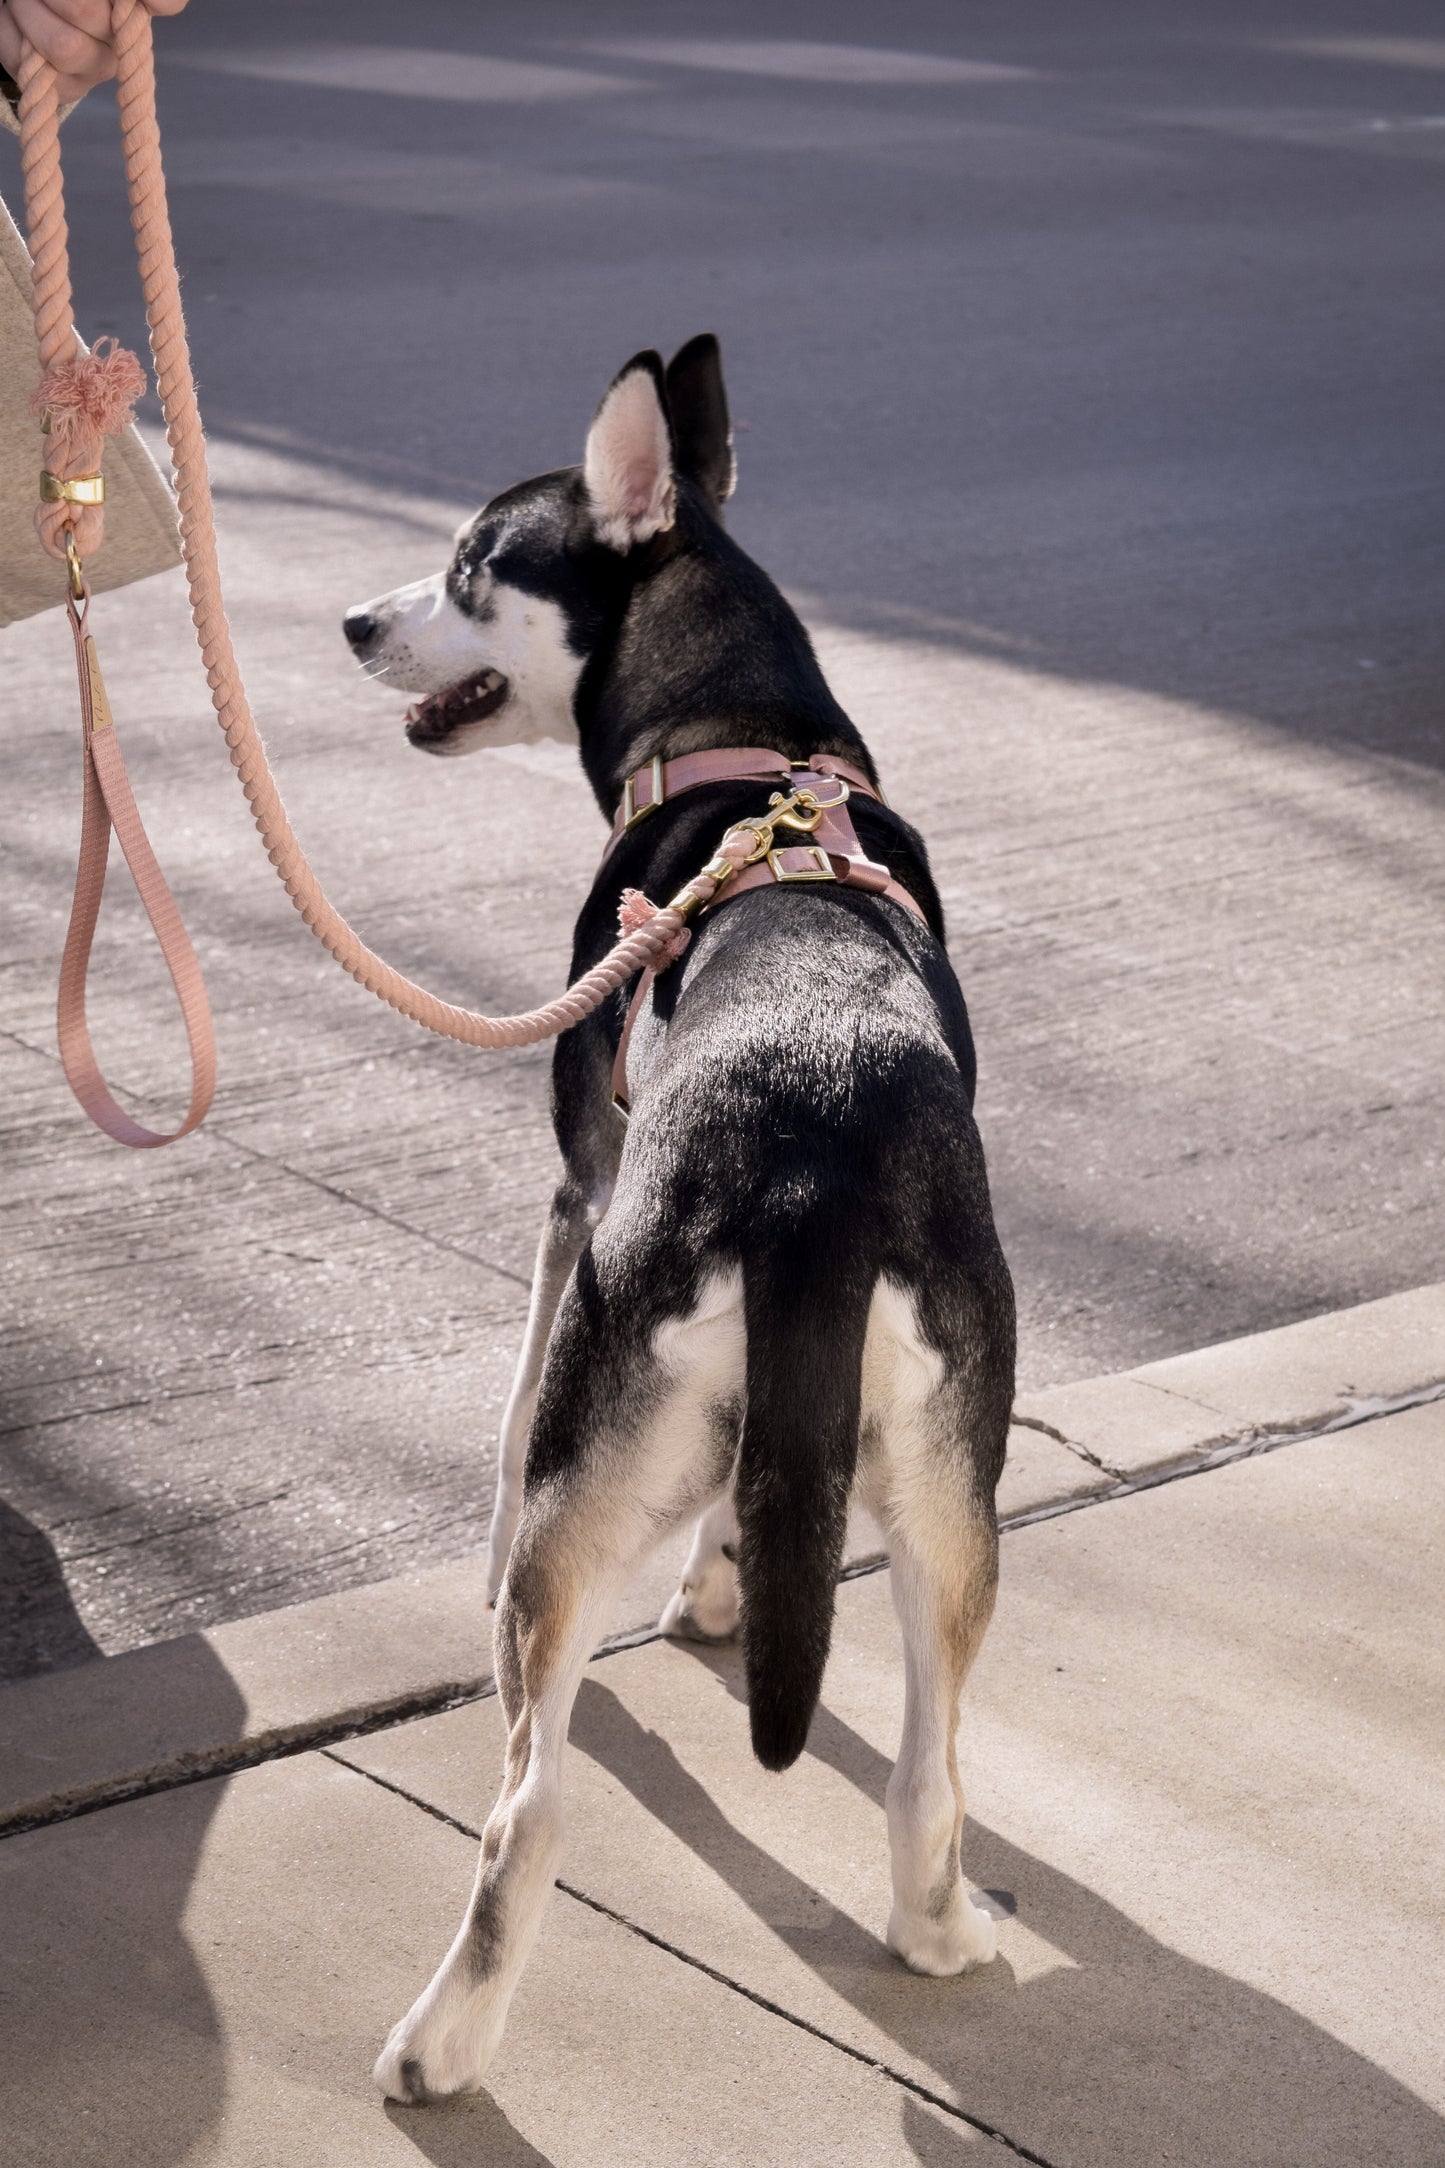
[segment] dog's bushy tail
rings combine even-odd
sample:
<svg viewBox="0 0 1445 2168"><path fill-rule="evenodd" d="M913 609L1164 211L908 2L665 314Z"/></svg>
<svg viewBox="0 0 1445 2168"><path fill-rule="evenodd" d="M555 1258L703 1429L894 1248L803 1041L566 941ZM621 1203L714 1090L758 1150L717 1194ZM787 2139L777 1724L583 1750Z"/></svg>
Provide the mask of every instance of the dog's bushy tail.
<svg viewBox="0 0 1445 2168"><path fill-rule="evenodd" d="M738 1571L752 1742L757 1758L770 1770L785 1770L801 1754L819 1696L828 1651L858 1445L862 1363L872 1282L850 1286L840 1267L838 1244L816 1238L786 1242L743 1266L747 1339L746 1405L739 1450L736 1499L740 1535Z"/></svg>

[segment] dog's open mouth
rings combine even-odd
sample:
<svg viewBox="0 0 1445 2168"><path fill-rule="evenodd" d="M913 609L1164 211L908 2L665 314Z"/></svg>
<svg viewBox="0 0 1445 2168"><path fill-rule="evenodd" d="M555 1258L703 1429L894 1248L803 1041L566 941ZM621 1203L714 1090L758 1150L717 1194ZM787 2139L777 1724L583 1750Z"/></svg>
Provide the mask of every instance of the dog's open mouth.
<svg viewBox="0 0 1445 2168"><path fill-rule="evenodd" d="M510 690L510 681L497 670L489 668L445 691L416 701L405 713L406 736L411 744L430 751L440 748L460 727L484 721L504 705Z"/></svg>

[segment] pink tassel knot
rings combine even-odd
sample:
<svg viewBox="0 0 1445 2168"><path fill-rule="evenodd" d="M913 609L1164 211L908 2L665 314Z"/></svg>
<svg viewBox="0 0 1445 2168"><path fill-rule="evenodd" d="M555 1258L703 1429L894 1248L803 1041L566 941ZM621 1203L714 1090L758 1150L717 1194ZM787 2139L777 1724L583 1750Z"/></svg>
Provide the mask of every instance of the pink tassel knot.
<svg viewBox="0 0 1445 2168"><path fill-rule="evenodd" d="M55 365L45 373L32 399L31 410L37 415L49 412L48 432L54 444L64 447L77 440L119 434L132 422L134 405L147 388L147 376L135 354L108 337L98 340L92 353Z"/></svg>
<svg viewBox="0 0 1445 2168"><path fill-rule="evenodd" d="M623 891L619 912L619 929L624 937L640 930L659 914L663 907L655 903L641 891L630 888ZM659 964L677 960L689 945L691 934L684 928L659 958Z"/></svg>

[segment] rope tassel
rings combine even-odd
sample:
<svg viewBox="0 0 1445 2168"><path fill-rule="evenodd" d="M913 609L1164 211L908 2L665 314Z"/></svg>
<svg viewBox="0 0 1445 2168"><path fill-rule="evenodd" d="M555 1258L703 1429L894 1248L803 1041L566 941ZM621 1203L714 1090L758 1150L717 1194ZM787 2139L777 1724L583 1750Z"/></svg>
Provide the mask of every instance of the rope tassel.
<svg viewBox="0 0 1445 2168"><path fill-rule="evenodd" d="M43 376L30 404L31 412L44 418L42 424L51 439L51 450L67 450L75 440L121 434L133 421L135 404L148 387L147 375L135 354L109 337L100 338L91 352L54 364Z"/></svg>
<svg viewBox="0 0 1445 2168"><path fill-rule="evenodd" d="M103 539L103 488L99 474L105 437L122 433L132 422L135 403L147 387L147 376L135 354L104 337L89 354L77 349L73 357L59 360L46 370L31 401L31 412L40 417L47 436L45 487L83 480L94 483L99 495L90 501L71 502L63 490L37 506L34 518L39 539L52 558L65 559L67 535L73 537L77 554L83 559L99 548Z"/></svg>

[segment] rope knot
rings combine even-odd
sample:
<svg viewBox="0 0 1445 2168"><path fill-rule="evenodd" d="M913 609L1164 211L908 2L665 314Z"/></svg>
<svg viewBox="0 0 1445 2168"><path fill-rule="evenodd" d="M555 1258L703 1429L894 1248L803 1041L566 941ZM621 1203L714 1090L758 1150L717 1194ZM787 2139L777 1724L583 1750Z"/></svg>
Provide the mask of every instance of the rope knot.
<svg viewBox="0 0 1445 2168"><path fill-rule="evenodd" d="M31 401L32 414L48 414L47 428L53 448L63 457L84 440L119 434L132 422L135 403L147 389L147 376L135 354L109 337L102 337L91 352L52 365L43 376Z"/></svg>
<svg viewBox="0 0 1445 2168"><path fill-rule="evenodd" d="M640 930L661 913L663 908L651 900L641 890L630 888L623 891L619 912L619 929L624 937ZM678 960L692 939L689 931L685 928L659 953L656 968L665 968L666 964Z"/></svg>

